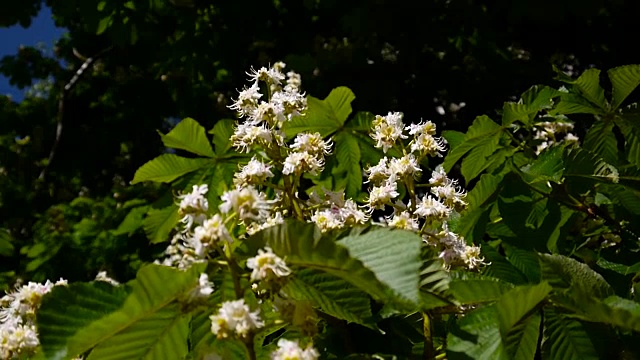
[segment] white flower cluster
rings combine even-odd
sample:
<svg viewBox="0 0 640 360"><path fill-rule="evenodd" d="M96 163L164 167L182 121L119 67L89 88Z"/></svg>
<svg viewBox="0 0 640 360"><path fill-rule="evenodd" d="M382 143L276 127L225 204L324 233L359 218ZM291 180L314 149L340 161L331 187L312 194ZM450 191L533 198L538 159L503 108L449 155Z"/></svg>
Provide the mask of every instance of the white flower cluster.
<svg viewBox="0 0 640 360"><path fill-rule="evenodd" d="M284 260L274 254L270 247L265 247L265 250L260 249L255 257L247 259L247 265L252 271L250 278L253 281L265 280L271 277L284 277L290 275L291 271L287 266Z"/></svg>
<svg viewBox="0 0 640 360"><path fill-rule="evenodd" d="M260 328L264 326L264 322L260 320L259 311L251 312L249 306L245 304L244 299L239 300L223 302L218 313L210 316L212 333L219 338L227 338L235 335L241 338L246 337L252 330Z"/></svg>
<svg viewBox="0 0 640 360"><path fill-rule="evenodd" d="M61 280L55 283L48 281L44 284L30 282L26 285L17 288L15 292L9 293L0 299L1 308L0 309L0 358L5 359L16 359L33 354L39 345L39 341L35 321L35 312L40 306L43 296L51 291L55 286L68 284L65 280Z"/></svg>
<svg viewBox="0 0 640 360"><path fill-rule="evenodd" d="M359 224L365 224L369 219L369 215L360 209L356 203L351 199L344 200L344 192L333 192L324 190L324 197L322 197L314 190L308 202L309 206L318 208L311 217L311 221L315 223L321 231L325 232L331 230L347 227Z"/></svg>
<svg viewBox="0 0 640 360"><path fill-rule="evenodd" d="M252 82L251 86L239 92L238 99L229 107L238 112L240 118L244 118L244 122L237 126L231 138L233 144L240 152L248 152L256 147L271 149L284 145L284 138L281 128L284 123L304 113L306 109L306 96L300 92L300 76L294 72L287 73L286 85L282 86L286 76L282 73L285 63L277 63L272 67L253 70L248 74ZM264 102L260 86L262 82L271 96Z"/></svg>
<svg viewBox="0 0 640 360"><path fill-rule="evenodd" d="M537 144L536 154L539 154L546 149L556 144L563 143L576 143L580 140L578 137L570 132L574 127L573 123L562 121L557 121L551 122L547 121L545 122L540 122L535 124L534 129L536 133L533 139L542 141L538 146ZM565 136L561 139L559 138L563 135Z"/></svg>
<svg viewBox="0 0 640 360"><path fill-rule="evenodd" d="M227 221L233 221L235 216L247 226L257 223L264 227L268 224L274 224L282 220L281 216L271 214L272 201L266 200L266 195L251 186L233 189L224 193L221 197L222 203L219 207L220 213L208 216L208 202L205 196L208 191L207 185L194 185L192 193L179 195L180 203L179 213L184 215L183 221L184 228L180 233L176 234L165 251L165 260L155 262L168 266L172 266L182 269L186 269L194 263L205 261L217 247L221 248L234 241L227 227Z"/></svg>
<svg viewBox="0 0 640 360"><path fill-rule="evenodd" d="M271 353L271 360L316 360L319 358L319 354L317 350L310 345L304 348L305 349L301 348L297 340L291 340L281 339L277 342L278 347L275 351Z"/></svg>
<svg viewBox="0 0 640 360"><path fill-rule="evenodd" d="M402 184L409 186L421 175L420 161L426 157L441 157L446 145L445 139L436 137L436 126L429 121L403 126L401 113L390 113L386 116L378 116L374 119L371 136L376 142L376 146L386 152L397 145L403 139L407 139L412 136L407 147L399 146L399 148L406 149L401 157L384 157L376 164L365 169L366 182L371 184L366 206L369 212L376 210L384 210L388 206L393 207L394 213L383 221L387 226L417 232L422 235L426 242L440 249L440 256L445 262L447 266L458 265L474 268L483 263L478 247L466 245L463 239L448 230L447 223L452 213L461 211L467 207L466 192L459 187L456 181L448 178L442 166L437 166L429 181L430 194L424 194L421 199L414 193L408 204L396 198L400 195L397 187ZM403 134L406 130L408 135Z"/></svg>

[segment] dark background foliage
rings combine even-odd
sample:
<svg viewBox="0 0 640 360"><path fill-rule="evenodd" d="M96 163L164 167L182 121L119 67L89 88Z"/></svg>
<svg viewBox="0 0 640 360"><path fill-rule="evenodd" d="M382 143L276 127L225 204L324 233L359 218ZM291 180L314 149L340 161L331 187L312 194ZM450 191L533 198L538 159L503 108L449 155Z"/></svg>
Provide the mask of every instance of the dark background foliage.
<svg viewBox="0 0 640 360"><path fill-rule="evenodd" d="M537 83L552 83L552 64L574 75L592 66L602 69L638 62L632 42L640 3L620 0L522 0L348 1L324 0L236 1L158 0L138 1L36 0L5 2L0 13L0 26L28 25L41 6L50 6L56 23L69 31L54 47L55 57L48 57L35 48L22 48L14 55L0 59L0 71L20 88L39 86L44 89L40 96L31 96L19 103L0 96L0 228L1 282L10 283L17 276L39 280L62 276L72 280L89 280L99 270L108 270L121 281L132 277L141 261L150 259L159 249L150 247L143 230L130 232L120 225L133 206L171 199L161 198L159 188L148 185L127 186L137 168L164 150L155 130L166 132L179 118L192 117L209 129L219 119L234 117L227 107L246 77L247 69L283 60L302 75L306 92L323 99L334 86L346 85L356 93L355 109L374 112L403 111L409 120L430 119L447 129L464 130L477 114L493 113L502 103ZM90 57L92 61L75 82L74 75ZM140 221L131 215L126 221Z"/></svg>

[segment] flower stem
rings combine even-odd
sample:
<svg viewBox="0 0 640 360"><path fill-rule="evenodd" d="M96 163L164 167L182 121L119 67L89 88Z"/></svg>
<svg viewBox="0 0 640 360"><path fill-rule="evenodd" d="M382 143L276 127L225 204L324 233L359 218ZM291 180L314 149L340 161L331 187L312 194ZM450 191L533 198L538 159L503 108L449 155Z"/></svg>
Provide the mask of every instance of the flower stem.
<svg viewBox="0 0 640 360"><path fill-rule="evenodd" d="M423 311L423 330L424 340L423 359L428 360L435 359L435 351L433 343L432 330L431 318L429 314Z"/></svg>

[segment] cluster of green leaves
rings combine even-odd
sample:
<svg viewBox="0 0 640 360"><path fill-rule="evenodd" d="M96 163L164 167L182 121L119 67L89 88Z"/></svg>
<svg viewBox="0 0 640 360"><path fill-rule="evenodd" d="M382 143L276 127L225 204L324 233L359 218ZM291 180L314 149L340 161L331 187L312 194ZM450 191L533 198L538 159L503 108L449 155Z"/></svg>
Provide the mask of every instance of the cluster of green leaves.
<svg viewBox="0 0 640 360"><path fill-rule="evenodd" d="M640 266L636 255L640 247L640 227L636 219L640 218L640 159L638 151L638 126L636 105L621 107L624 101L640 83L640 65L629 65L607 71L611 87L607 92L601 85L600 70L589 69L575 80L560 72L557 79L568 84L559 90L544 86L534 86L523 94L520 101L505 103L500 124L485 116L477 117L466 134L451 131L444 133L452 148L444 163L445 169L450 170L460 163L459 169L468 184L474 184L468 195L470 207L461 217L454 228L469 240L483 243L483 254L491 264L484 269L480 278L464 276L452 282L451 287L472 302L493 301L469 313L459 320L447 337L449 357L467 356L479 358L530 359L537 353L548 359L617 358L636 351L640 321L640 305L636 287ZM581 147L558 142L536 155L536 123L551 121L567 121L574 118L577 126L587 129Z"/></svg>
<svg viewBox="0 0 640 360"><path fill-rule="evenodd" d="M242 265L260 249L269 246L294 270L280 290L293 302L289 311L275 312L271 299L252 292L245 277L236 278L227 262L212 261L183 272L157 265L143 266L134 280L117 288L100 282L74 284L56 289L46 297L38 314L43 359L57 359L84 354L89 359L180 359L201 359L214 351L225 359L268 359L279 338L311 338L326 358L426 358L567 359L615 358L638 351L637 334L640 330L640 305L633 289L640 265L632 260L638 246L635 202L624 200L638 194L635 131L622 128L632 122L635 107L619 108L624 99L640 82L639 65L610 70L612 100L597 105L601 89L597 70L590 70L576 80L565 78L569 88L532 87L518 103L505 103L502 125L485 116L478 117L466 133L446 132L451 149L443 164L448 171L461 162L460 171L472 189L468 195L469 208L450 224L451 229L481 245L487 264L480 273L445 269L437 254L413 233L376 227L356 228L344 232L323 234L313 225L290 220L262 231L230 247L236 263ZM145 230L151 242L166 242L179 218L171 196L196 184L208 183L210 208L216 208L221 193L231 186L232 173L249 157L231 151L229 139L234 125L225 119L212 128L213 147L204 128L192 119L185 119L166 135L160 134L165 146L176 149L141 166L133 182L152 181L172 184L172 192L155 204L134 207L121 225L122 231ZM344 188L357 199L362 193L361 167L380 158L367 135L372 114L358 112L350 120L352 91L339 87L323 100L310 97L308 114L284 127L288 139L303 131L316 131L335 140L335 150L321 176L309 179L309 187ZM250 342L214 337L208 317L222 302L239 298L260 312L267 325L251 336ZM560 142L536 155L535 124L540 121L553 121L584 112L594 115L582 147L568 146ZM207 271L217 288L206 304L191 306L187 296L197 286L199 273ZM615 163L604 160L608 133L592 130L605 121L614 121Z"/></svg>

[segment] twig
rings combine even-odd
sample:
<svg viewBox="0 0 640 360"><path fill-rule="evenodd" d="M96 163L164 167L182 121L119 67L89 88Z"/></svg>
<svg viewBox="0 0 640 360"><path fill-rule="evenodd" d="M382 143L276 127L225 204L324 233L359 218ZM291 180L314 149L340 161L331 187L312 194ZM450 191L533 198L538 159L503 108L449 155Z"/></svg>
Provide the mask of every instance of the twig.
<svg viewBox="0 0 640 360"><path fill-rule="evenodd" d="M58 103L58 110L56 118L57 123L56 136L52 148L51 148L48 160L45 166L42 170L37 180L43 181L50 166L54 158L59 145L63 129L64 108L67 95L68 95L78 82L88 68L93 65L95 61L114 48L111 46L101 51L94 56L86 59L83 63L76 71L74 75L69 82L65 84L59 96ZM74 55L77 51L74 49Z"/></svg>

